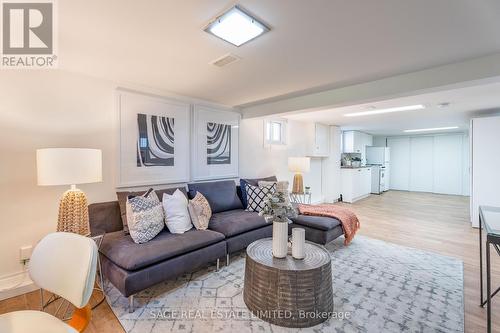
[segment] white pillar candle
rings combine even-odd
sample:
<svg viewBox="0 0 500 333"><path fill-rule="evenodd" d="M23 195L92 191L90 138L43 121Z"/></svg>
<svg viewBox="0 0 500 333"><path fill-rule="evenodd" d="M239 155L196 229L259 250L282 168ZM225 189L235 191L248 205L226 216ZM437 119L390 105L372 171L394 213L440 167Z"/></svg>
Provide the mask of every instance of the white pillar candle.
<svg viewBox="0 0 500 333"><path fill-rule="evenodd" d="M301 228L293 228L292 231L292 254L293 258L298 259L304 259L305 255L305 230Z"/></svg>

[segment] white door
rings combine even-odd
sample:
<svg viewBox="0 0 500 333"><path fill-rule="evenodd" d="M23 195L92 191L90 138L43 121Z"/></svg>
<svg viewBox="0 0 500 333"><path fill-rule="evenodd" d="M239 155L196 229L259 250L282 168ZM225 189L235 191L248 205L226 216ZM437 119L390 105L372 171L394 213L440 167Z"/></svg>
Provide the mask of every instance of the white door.
<svg viewBox="0 0 500 333"><path fill-rule="evenodd" d="M458 195L462 195L462 182L463 178L462 167L463 162L462 153L462 141L463 135L458 134L456 135L451 135L435 136L434 153L434 192L437 193Z"/></svg>
<svg viewBox="0 0 500 333"><path fill-rule="evenodd" d="M410 159L410 141L408 137L402 137L400 138L388 138L387 141L388 147L390 147L391 153L391 160L390 183L390 189L399 190L409 190L409 181Z"/></svg>
<svg viewBox="0 0 500 333"><path fill-rule="evenodd" d="M414 137L410 138L410 186L409 184L410 191L429 192L433 192L433 182L434 178L433 173L433 137L424 137Z"/></svg>

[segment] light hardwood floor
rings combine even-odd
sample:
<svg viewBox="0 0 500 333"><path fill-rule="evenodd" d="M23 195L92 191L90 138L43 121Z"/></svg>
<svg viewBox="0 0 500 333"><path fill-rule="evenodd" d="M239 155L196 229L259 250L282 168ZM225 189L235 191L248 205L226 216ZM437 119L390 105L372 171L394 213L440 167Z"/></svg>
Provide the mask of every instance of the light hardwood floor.
<svg viewBox="0 0 500 333"><path fill-rule="evenodd" d="M478 230L470 227L469 218L469 200L465 197L394 191L390 191L379 196L373 195L354 204L341 204L354 210L359 216L362 226L360 231L362 235L402 245L426 250L459 258L464 261L465 330L467 332L486 332L486 310L479 307L479 267ZM101 304L93 313L93 318L87 332L123 332L122 328L107 304ZM39 292L34 292L0 302L0 313L17 310L28 309L37 309L39 305ZM500 261L496 253L492 253L493 279L493 287L500 285ZM492 309L494 316L494 332L500 333L500 294L494 302Z"/></svg>

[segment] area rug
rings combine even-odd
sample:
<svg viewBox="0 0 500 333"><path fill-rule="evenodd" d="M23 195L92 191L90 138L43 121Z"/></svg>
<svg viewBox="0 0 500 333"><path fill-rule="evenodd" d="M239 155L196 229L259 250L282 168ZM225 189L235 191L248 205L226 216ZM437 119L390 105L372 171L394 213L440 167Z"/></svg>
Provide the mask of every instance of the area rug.
<svg viewBox="0 0 500 333"><path fill-rule="evenodd" d="M343 237L325 246L331 254L334 298L334 315L322 324L307 329L288 329L269 324L252 315L245 306L242 295L245 263L244 253L233 258L229 267L222 267L217 273L213 265L194 273L185 275L174 281L167 281L136 295L136 311L128 314L128 301L111 284L107 284L107 300L125 331L134 333L173 332L235 332L239 333L292 332L464 332L463 280L463 262L457 259L364 237L357 236L349 246L343 246Z"/></svg>

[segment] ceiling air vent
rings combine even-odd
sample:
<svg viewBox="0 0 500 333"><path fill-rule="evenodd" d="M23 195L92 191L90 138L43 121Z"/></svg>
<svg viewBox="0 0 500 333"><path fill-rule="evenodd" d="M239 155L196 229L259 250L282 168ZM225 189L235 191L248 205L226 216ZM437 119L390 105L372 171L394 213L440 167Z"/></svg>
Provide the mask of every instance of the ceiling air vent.
<svg viewBox="0 0 500 333"><path fill-rule="evenodd" d="M233 54L227 54L209 63L217 67L223 67L229 64L239 61L241 58Z"/></svg>

